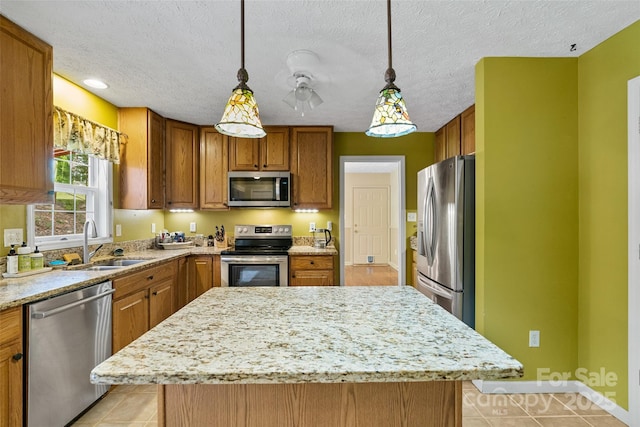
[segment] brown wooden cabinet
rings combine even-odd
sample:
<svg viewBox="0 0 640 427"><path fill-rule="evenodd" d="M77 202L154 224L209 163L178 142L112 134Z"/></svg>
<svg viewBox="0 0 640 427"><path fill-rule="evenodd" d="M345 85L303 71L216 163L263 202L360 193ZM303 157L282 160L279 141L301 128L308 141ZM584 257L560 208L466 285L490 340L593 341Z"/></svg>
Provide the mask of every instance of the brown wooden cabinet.
<svg viewBox="0 0 640 427"><path fill-rule="evenodd" d="M265 126L266 136L260 139L250 138L237 138L233 137L229 138L229 170L234 171L253 171L257 170L268 171L289 171L289 128L285 126Z"/></svg>
<svg viewBox="0 0 640 427"><path fill-rule="evenodd" d="M138 108L120 108L118 114L119 130L128 136L128 142L121 146L120 173L120 209L163 209L165 204L164 175L164 118L148 108L140 107Z"/></svg>
<svg viewBox="0 0 640 427"><path fill-rule="evenodd" d="M220 277L220 255L191 255L188 260L188 285L189 289L188 294L188 303L205 292L213 287L219 287L221 282Z"/></svg>
<svg viewBox="0 0 640 427"><path fill-rule="evenodd" d="M0 312L0 366L0 427L22 427L23 407L23 354L22 331L22 307L14 307Z"/></svg>
<svg viewBox="0 0 640 427"><path fill-rule="evenodd" d="M176 261L178 262L176 282L176 286L174 294L175 300L175 310L177 311L186 305L189 301L188 297L189 293L188 278L188 257L183 257Z"/></svg>
<svg viewBox="0 0 640 427"><path fill-rule="evenodd" d="M457 116L444 126L435 132L434 157L434 162L438 162L444 159L460 155L471 154L475 153L475 105L473 105Z"/></svg>
<svg viewBox="0 0 640 427"><path fill-rule="evenodd" d="M0 204L52 203L53 175L51 170L53 151L53 134L52 51L52 47L0 15L0 114Z"/></svg>
<svg viewBox="0 0 640 427"><path fill-rule="evenodd" d="M475 153L475 105L474 104L461 113L461 154L465 155Z"/></svg>
<svg viewBox="0 0 640 427"><path fill-rule="evenodd" d="M112 283L115 290L113 300L113 352L115 353L172 314L175 306L175 291L178 268L178 261L171 261L164 264L152 267L124 276L115 278Z"/></svg>
<svg viewBox="0 0 640 427"><path fill-rule="evenodd" d="M333 189L333 127L329 126L322 127L292 127L291 132L291 159L292 189L292 209L298 209L314 208L319 209L332 209Z"/></svg>
<svg viewBox="0 0 640 427"><path fill-rule="evenodd" d="M446 130L444 126L435 132L434 161L436 163L446 159L447 146L446 145Z"/></svg>
<svg viewBox="0 0 640 427"><path fill-rule="evenodd" d="M223 210L229 209L227 205L228 198L227 177L228 167L229 163L228 158L228 136L218 133L214 127L200 127L200 209Z"/></svg>
<svg viewBox="0 0 640 427"><path fill-rule="evenodd" d="M334 285L334 268L332 255L293 255L289 257L289 286L330 286Z"/></svg>
<svg viewBox="0 0 640 427"><path fill-rule="evenodd" d="M199 207L199 133L198 126L170 119L165 120L165 164L166 174L165 185L166 207L170 209L177 208L186 208L195 209Z"/></svg>

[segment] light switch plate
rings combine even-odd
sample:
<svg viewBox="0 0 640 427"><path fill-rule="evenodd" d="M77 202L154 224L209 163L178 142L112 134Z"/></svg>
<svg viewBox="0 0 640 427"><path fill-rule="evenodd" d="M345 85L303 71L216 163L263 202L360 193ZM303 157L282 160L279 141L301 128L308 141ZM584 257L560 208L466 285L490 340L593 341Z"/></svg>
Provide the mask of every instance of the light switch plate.
<svg viewBox="0 0 640 427"><path fill-rule="evenodd" d="M4 229L4 247L9 247L12 245L20 246L24 240L23 239L23 229Z"/></svg>
<svg viewBox="0 0 640 427"><path fill-rule="evenodd" d="M151 233L156 233L156 225L157 224L153 223L151 225Z"/></svg>
<svg viewBox="0 0 640 427"><path fill-rule="evenodd" d="M407 213L407 221L410 222L416 222L417 220L417 214L414 212L411 212Z"/></svg>
<svg viewBox="0 0 640 427"><path fill-rule="evenodd" d="M116 224L115 229L116 237L118 237L122 236L122 229L121 224Z"/></svg>
<svg viewBox="0 0 640 427"><path fill-rule="evenodd" d="M196 222L191 222L190 225L190 232L196 232Z"/></svg>

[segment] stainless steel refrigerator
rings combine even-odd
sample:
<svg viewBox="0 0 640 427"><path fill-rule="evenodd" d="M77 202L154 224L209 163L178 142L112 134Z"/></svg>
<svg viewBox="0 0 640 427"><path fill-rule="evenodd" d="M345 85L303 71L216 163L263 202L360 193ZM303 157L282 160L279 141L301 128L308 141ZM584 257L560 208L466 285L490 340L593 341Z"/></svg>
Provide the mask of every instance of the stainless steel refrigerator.
<svg viewBox="0 0 640 427"><path fill-rule="evenodd" d="M418 172L418 282L416 286L421 292L473 328L475 323L475 156L457 156L432 165Z"/></svg>

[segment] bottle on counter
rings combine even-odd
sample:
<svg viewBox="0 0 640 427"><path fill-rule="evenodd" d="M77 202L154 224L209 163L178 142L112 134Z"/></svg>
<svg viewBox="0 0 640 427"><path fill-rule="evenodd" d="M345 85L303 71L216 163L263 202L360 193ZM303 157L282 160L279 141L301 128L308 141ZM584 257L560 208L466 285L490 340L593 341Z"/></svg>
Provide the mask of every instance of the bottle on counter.
<svg viewBox="0 0 640 427"><path fill-rule="evenodd" d="M44 267L44 258L43 254L39 251L37 245L34 252L30 255L31 269L33 270L40 269Z"/></svg>
<svg viewBox="0 0 640 427"><path fill-rule="evenodd" d="M22 246L17 249L18 259L18 272L25 272L31 270L31 255L32 251L30 247L26 246L26 242L23 242Z"/></svg>
<svg viewBox="0 0 640 427"><path fill-rule="evenodd" d="M11 245L11 248L8 255L7 256L7 273L12 274L17 274L18 272L18 256L15 250L14 245Z"/></svg>

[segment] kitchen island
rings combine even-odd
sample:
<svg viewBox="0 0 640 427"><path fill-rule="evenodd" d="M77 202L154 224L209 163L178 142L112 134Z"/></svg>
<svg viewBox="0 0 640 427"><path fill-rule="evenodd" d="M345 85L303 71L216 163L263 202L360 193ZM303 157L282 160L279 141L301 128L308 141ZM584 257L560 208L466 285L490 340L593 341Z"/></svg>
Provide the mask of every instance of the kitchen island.
<svg viewBox="0 0 640 427"><path fill-rule="evenodd" d="M523 369L520 363L412 288L404 287L343 287L219 288L210 290L94 369L91 374L92 382L100 384L159 384L158 418L160 426L389 426L460 426L462 421L461 381L473 379L498 379L520 377Z"/></svg>

